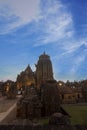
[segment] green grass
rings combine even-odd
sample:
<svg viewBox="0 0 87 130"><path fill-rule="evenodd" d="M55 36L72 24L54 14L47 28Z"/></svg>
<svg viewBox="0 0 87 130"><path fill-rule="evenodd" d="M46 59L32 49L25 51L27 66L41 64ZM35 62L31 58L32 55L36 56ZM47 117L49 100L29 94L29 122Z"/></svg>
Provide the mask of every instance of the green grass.
<svg viewBox="0 0 87 130"><path fill-rule="evenodd" d="M71 118L71 124L74 125L76 124L87 125L87 106L85 105L62 105L65 110L70 114Z"/></svg>
<svg viewBox="0 0 87 130"><path fill-rule="evenodd" d="M45 125L43 124L48 124L49 122L49 118L42 118L44 119L40 119L39 122L40 124Z"/></svg>
<svg viewBox="0 0 87 130"><path fill-rule="evenodd" d="M49 117L45 117L47 118L42 118L38 120L39 119L33 119L33 123L38 123L42 125L45 125L49 123Z"/></svg>

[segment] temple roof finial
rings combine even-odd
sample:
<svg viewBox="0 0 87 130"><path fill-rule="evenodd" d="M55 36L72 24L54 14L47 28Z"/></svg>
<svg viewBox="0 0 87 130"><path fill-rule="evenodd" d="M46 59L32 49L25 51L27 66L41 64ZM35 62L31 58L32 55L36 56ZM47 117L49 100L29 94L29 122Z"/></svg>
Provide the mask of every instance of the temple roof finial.
<svg viewBox="0 0 87 130"><path fill-rule="evenodd" d="M45 55L45 53L46 55L45 50L43 54Z"/></svg>

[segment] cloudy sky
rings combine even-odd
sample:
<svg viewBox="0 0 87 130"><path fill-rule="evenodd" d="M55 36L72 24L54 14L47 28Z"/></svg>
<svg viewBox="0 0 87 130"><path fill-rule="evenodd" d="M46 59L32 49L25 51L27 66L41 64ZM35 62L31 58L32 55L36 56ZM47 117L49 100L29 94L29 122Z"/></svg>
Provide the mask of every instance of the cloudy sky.
<svg viewBox="0 0 87 130"><path fill-rule="evenodd" d="M34 71L35 69L34 64L37 63L38 58L44 51L49 55L50 55L53 65L54 77L58 80L65 80L63 81L69 80L73 81L74 80L79 80L86 79L87 77L87 0L0 0L0 80L8 80L6 79L16 80L17 74L18 74L25 69L29 63L31 67Z"/></svg>

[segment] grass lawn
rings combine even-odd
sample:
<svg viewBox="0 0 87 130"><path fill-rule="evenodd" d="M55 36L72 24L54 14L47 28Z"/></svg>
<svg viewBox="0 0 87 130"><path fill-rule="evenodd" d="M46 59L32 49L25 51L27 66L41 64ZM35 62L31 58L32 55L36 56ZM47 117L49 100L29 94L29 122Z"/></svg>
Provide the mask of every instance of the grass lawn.
<svg viewBox="0 0 87 130"><path fill-rule="evenodd" d="M79 124L83 125L87 125L87 105L67 105L65 104L61 106L69 113L71 117L71 121L72 125Z"/></svg>
<svg viewBox="0 0 87 130"><path fill-rule="evenodd" d="M43 125L46 124L50 123L49 122L49 118L44 118L40 120L39 119L39 123Z"/></svg>

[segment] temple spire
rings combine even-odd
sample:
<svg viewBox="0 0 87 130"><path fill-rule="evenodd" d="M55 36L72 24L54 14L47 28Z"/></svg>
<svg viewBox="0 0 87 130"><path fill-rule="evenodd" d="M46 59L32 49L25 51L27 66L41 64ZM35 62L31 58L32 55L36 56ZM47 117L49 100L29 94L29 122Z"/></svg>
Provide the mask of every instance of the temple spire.
<svg viewBox="0 0 87 130"><path fill-rule="evenodd" d="M45 53L46 55L45 50L43 54L45 55Z"/></svg>

